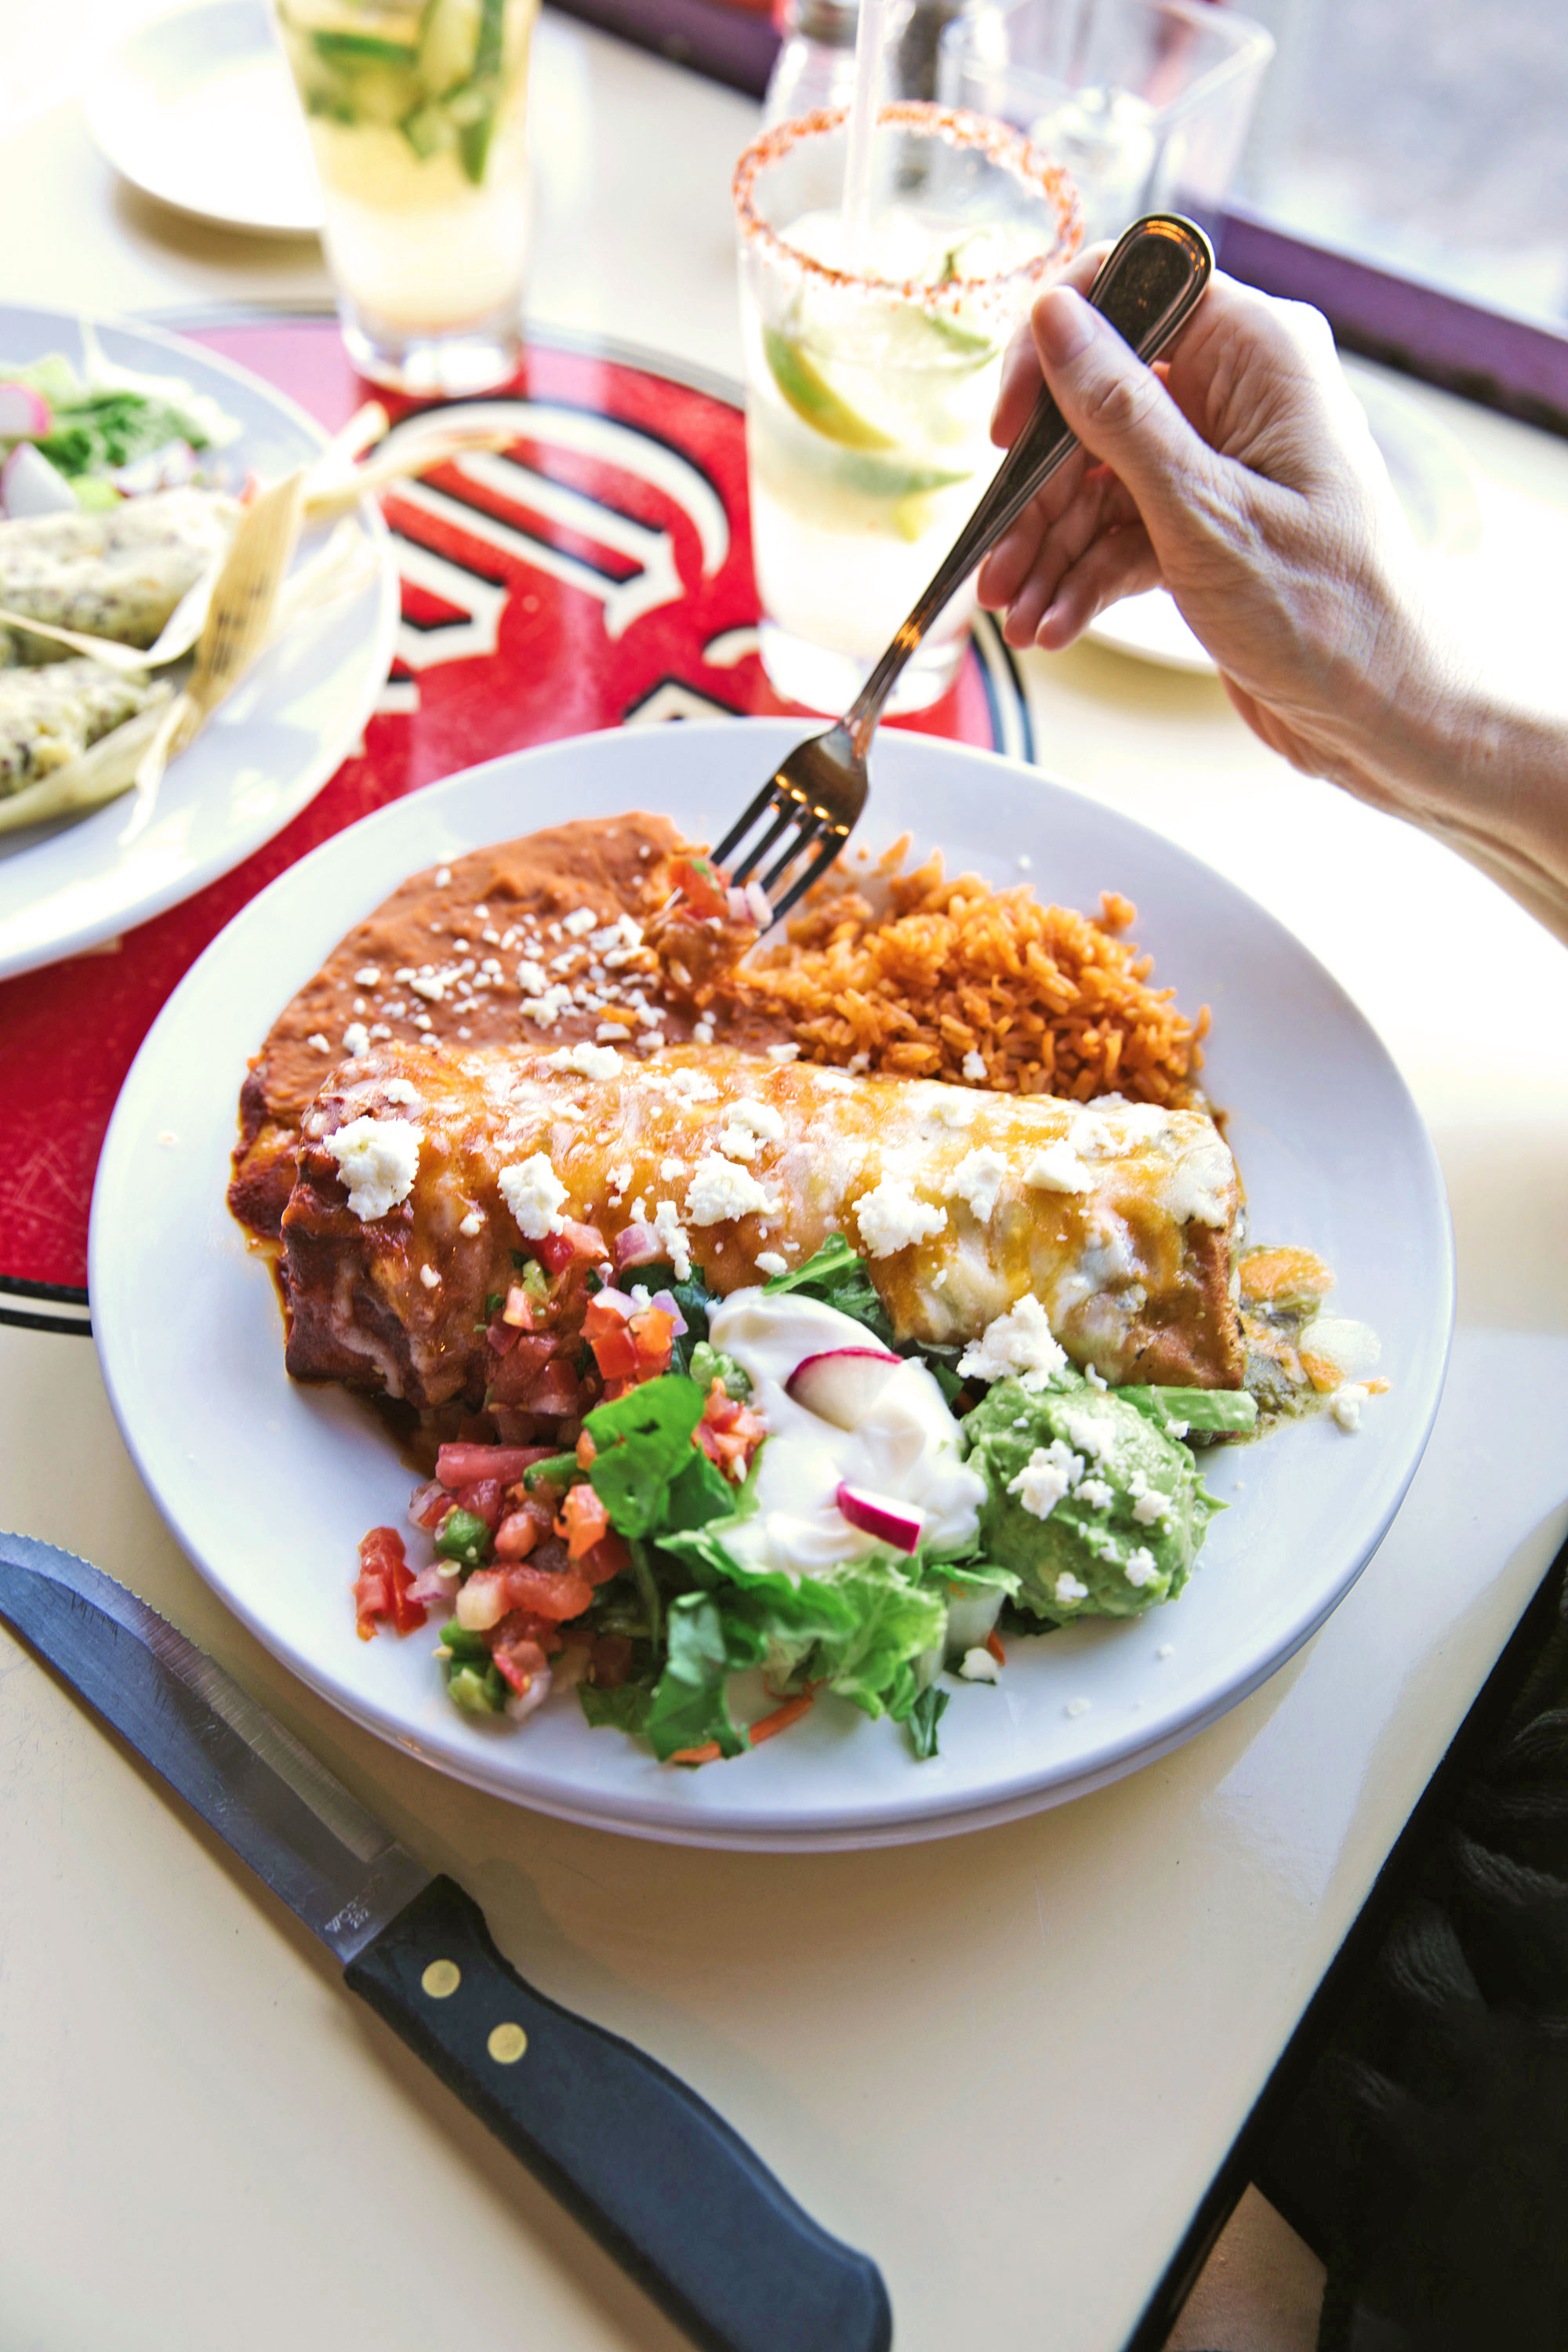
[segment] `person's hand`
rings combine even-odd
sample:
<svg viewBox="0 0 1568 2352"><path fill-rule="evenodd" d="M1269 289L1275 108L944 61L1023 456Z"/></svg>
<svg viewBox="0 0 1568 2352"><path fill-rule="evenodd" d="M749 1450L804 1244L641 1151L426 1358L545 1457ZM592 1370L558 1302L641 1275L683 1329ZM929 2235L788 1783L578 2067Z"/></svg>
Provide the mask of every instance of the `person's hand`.
<svg viewBox="0 0 1568 2352"><path fill-rule="evenodd" d="M1412 542L1377 450L1339 367L1328 325L1314 310L1274 299L1216 274L1167 362L1149 370L1082 297L1105 251L1100 247L1040 298L1008 352L991 434L1008 446L1031 414L1043 375L1081 445L987 557L978 577L980 602L1005 614L1004 635L1010 645L1062 648L1117 598L1163 583L1218 666L1232 700L1252 729L1295 764L1392 806L1374 772L1379 733L1415 719L1447 688L1446 662L1421 608Z"/></svg>

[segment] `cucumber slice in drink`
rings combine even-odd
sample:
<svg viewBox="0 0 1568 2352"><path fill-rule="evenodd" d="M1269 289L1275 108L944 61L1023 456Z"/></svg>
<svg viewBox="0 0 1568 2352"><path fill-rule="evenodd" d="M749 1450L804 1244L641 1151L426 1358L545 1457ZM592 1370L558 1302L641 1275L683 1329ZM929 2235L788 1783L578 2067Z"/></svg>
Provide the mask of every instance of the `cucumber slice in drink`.
<svg viewBox="0 0 1568 2352"><path fill-rule="evenodd" d="M322 61L344 72L354 73L368 66L389 66L409 69L415 65L417 52L413 45L380 36L347 31L319 29L310 35L311 45Z"/></svg>
<svg viewBox="0 0 1568 2352"><path fill-rule="evenodd" d="M797 416L816 433L847 449L885 450L896 447L894 438L853 409L828 383L802 346L776 329L763 328L763 341L766 362L782 397Z"/></svg>
<svg viewBox="0 0 1568 2352"><path fill-rule="evenodd" d="M458 134L446 109L438 99L426 98L401 121L398 127L416 156L425 161L450 147Z"/></svg>
<svg viewBox="0 0 1568 2352"><path fill-rule="evenodd" d="M482 0L426 0L419 28L417 55L419 70L427 96L435 98L452 90L473 76L476 68L483 12Z"/></svg>

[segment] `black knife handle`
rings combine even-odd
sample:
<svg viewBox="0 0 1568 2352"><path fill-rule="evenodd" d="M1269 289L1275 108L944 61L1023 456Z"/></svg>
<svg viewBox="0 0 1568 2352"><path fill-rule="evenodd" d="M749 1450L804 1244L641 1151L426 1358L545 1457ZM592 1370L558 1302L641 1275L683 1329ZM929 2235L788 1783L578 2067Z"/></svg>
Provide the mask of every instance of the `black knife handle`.
<svg viewBox="0 0 1568 2352"><path fill-rule="evenodd" d="M345 1969L345 1980L582 2222L704 2352L886 2352L891 2341L891 2308L877 2265L827 2234L800 2208L731 2127L666 2068L623 2040L568 2011L528 1985L496 1948L480 1909L452 1879L437 1876Z"/></svg>

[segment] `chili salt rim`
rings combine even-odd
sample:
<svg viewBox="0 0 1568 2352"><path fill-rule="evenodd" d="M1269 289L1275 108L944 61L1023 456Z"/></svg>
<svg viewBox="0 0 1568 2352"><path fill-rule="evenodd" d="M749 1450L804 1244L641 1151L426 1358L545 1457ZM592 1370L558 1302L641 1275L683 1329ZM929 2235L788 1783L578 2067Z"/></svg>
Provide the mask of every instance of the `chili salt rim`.
<svg viewBox="0 0 1568 2352"><path fill-rule="evenodd" d="M1063 167L1047 162L1024 134L987 117L925 101L901 100L879 107L877 126L922 131L953 147L979 151L1044 199L1057 212L1058 239L1051 250L1006 269L975 278L952 278L938 286L918 279L898 280L826 265L789 244L756 211L753 190L757 173L777 163L805 138L828 134L847 124L850 108L822 109L773 126L743 151L733 174L731 192L742 237L759 241L770 254L829 286L895 295L923 306L938 296L951 302L1002 287L1014 278L1039 278L1048 267L1064 267L1079 251L1082 239L1082 211L1075 182Z"/></svg>

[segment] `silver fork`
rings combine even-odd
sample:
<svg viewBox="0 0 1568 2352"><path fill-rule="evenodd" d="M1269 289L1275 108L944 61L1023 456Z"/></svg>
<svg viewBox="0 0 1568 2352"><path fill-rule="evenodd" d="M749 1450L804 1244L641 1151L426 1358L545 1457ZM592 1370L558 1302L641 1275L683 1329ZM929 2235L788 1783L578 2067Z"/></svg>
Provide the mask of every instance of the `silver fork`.
<svg viewBox="0 0 1568 2352"><path fill-rule="evenodd" d="M841 854L868 792L868 751L886 702L900 674L956 590L1078 444L1048 392L1042 389L1037 406L956 541L846 715L829 730L795 746L710 856L736 886L747 883L775 847L781 852L759 881L777 921ZM1214 252L1201 228L1177 215L1151 215L1130 226L1103 264L1088 297L1147 363L1168 346L1194 310L1214 269ZM807 864L775 898L791 868L811 852ZM742 857L736 854L759 825L764 828Z"/></svg>

